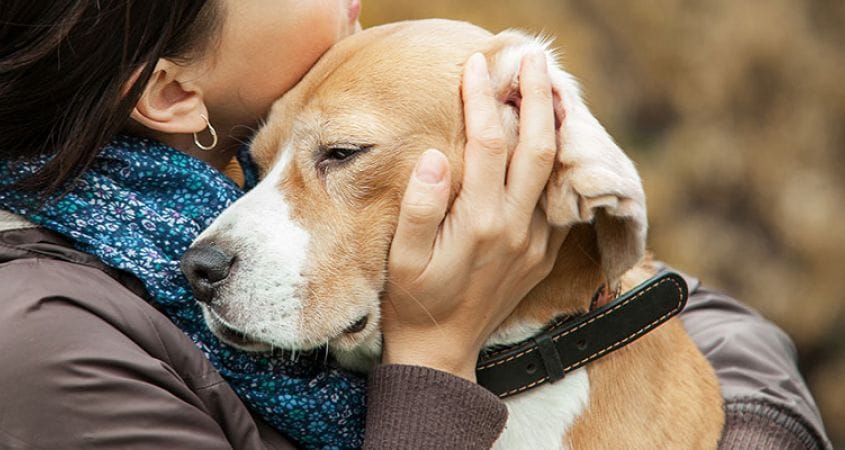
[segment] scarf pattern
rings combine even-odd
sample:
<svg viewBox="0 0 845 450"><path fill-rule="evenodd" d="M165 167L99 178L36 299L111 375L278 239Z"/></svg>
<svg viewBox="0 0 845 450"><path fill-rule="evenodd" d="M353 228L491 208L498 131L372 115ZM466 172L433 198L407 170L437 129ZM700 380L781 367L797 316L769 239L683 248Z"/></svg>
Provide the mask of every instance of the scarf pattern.
<svg viewBox="0 0 845 450"><path fill-rule="evenodd" d="M200 309L180 268L179 260L191 243L228 206L243 195L243 191L225 176L205 163L179 151L149 139L120 135L104 148L91 167L61 196L51 196L42 207L31 195L10 189L13 183L33 173L47 161L47 157L25 162L0 161L0 208L23 216L34 223L69 238L77 249L95 256L108 266L131 273L145 285L153 305L161 311L195 343L250 409L271 425L308 449L337 449L360 448L363 442L365 407L365 381L361 377L326 367L314 361L294 360L279 353L249 353L232 347L217 339L206 326ZM245 150L238 156L245 169L253 166ZM255 184L254 171L246 170L248 187Z"/></svg>

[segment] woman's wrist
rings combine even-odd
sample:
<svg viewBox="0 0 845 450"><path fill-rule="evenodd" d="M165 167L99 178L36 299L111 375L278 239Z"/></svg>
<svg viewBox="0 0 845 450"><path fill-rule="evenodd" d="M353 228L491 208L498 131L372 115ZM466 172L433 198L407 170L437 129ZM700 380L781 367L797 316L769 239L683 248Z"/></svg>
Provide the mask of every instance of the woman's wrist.
<svg viewBox="0 0 845 450"><path fill-rule="evenodd" d="M477 364L478 350L469 348L454 341L444 340L439 341L426 338L426 334L439 332L441 330L431 330L433 331L409 334L401 336L385 336L382 364L400 364L426 367L442 371L465 379L474 383L476 379L475 369Z"/></svg>

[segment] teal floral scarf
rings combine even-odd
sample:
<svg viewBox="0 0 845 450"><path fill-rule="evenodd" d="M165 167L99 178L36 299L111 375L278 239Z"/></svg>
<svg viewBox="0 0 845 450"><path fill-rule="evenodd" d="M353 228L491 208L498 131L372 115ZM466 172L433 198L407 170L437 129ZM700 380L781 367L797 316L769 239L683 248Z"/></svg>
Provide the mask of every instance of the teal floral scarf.
<svg viewBox="0 0 845 450"><path fill-rule="evenodd" d="M221 173L199 160L152 140L122 135L103 149L92 166L60 196L52 196L43 206L29 195L10 189L13 183L34 172L48 158L27 162L0 161L0 208L24 216L34 223L63 235L72 240L77 249L94 255L107 265L133 274L146 286L152 304L169 317L202 351L250 408L273 427L310 449L338 449L357 448L362 445L365 413L365 381L357 376L325 367L322 361L292 360L280 354L243 352L218 340L207 328L179 264L180 258L194 239L228 206L243 195L243 191ZM248 187L255 184L254 170L246 170ZM252 167L244 150L239 157L245 167Z"/></svg>

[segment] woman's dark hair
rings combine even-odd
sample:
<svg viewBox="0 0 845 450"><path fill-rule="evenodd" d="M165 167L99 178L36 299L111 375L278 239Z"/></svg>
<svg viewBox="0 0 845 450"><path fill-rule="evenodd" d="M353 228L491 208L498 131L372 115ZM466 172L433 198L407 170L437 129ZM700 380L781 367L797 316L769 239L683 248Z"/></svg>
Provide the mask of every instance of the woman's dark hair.
<svg viewBox="0 0 845 450"><path fill-rule="evenodd" d="M94 159L101 148L126 126L130 114L151 76L157 60L164 57L184 62L208 50L222 20L217 0L2 0L0 11L0 159L22 160L44 155L53 156L37 174L19 183L17 187L45 195L56 191L66 182L77 177Z"/></svg>

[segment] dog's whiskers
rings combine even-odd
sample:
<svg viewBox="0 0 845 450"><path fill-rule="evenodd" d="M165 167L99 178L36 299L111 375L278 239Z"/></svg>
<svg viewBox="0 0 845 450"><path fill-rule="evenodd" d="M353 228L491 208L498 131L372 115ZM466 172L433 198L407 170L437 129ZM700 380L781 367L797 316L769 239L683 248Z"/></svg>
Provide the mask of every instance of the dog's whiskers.
<svg viewBox="0 0 845 450"><path fill-rule="evenodd" d="M235 136L234 139L243 145L248 145L251 143L249 139L257 134L258 130L254 128L247 125L237 125L232 128L232 132L239 129L246 129L247 131L246 135L248 136L247 140L243 140L240 138ZM263 127L264 123L265 123L263 119L258 124L259 128Z"/></svg>

